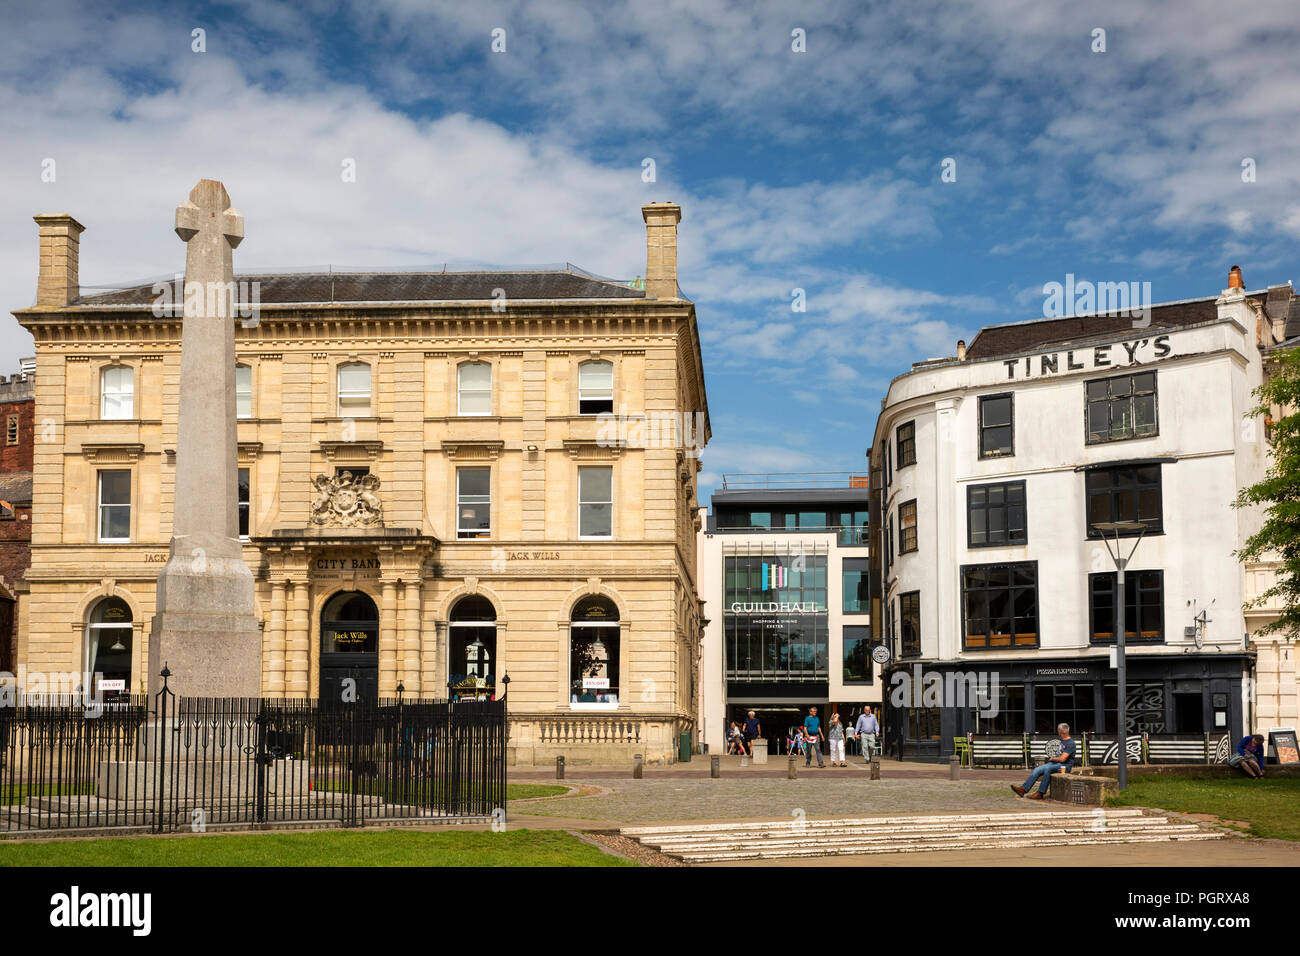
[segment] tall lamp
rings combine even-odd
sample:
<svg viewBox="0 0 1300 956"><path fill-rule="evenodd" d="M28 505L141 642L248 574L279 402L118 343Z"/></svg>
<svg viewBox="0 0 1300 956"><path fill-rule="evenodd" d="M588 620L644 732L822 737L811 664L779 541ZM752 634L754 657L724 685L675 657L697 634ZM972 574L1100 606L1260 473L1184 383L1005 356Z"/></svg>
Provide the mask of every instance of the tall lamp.
<svg viewBox="0 0 1300 956"><path fill-rule="evenodd" d="M1119 746L1118 773L1118 790L1123 791L1127 785L1127 764L1128 760L1125 640L1125 573L1146 529L1146 524L1140 521L1092 522L1091 527L1100 534L1117 572L1115 616L1118 722L1117 726ZM1119 536L1137 531L1137 537L1127 555L1123 554ZM1107 536L1112 533L1114 537L1114 549Z"/></svg>

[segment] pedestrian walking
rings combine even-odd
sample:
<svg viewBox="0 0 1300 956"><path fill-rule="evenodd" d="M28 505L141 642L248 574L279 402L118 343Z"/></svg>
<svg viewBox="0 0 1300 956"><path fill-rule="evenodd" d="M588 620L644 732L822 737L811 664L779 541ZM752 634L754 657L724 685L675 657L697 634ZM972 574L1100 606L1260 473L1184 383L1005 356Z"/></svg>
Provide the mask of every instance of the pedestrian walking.
<svg viewBox="0 0 1300 956"><path fill-rule="evenodd" d="M749 755L753 756L753 741L761 735L761 725L757 719L754 710L749 710L743 729L743 733L745 748Z"/></svg>
<svg viewBox="0 0 1300 956"><path fill-rule="evenodd" d="M810 707L809 715L805 719L803 725L806 751L805 767L810 766L812 757L815 752L819 768L824 769L825 765L822 757L820 743L823 736L820 724L820 720L817 715L817 707Z"/></svg>
<svg viewBox="0 0 1300 956"><path fill-rule="evenodd" d="M859 717L856 724L856 730L859 736L860 748L866 762L870 763L874 753L880 728L879 723L871 707L867 706Z"/></svg>
<svg viewBox="0 0 1300 956"><path fill-rule="evenodd" d="M845 730L840 721L839 715L837 711L831 715L827 735L830 749L831 765L835 766L846 767L845 754Z"/></svg>

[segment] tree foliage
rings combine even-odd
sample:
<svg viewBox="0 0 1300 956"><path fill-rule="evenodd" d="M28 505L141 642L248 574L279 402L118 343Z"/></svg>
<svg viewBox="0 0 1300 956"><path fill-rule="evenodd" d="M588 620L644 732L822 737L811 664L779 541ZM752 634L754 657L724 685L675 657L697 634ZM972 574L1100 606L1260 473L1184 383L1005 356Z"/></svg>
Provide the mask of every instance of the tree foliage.
<svg viewBox="0 0 1300 956"><path fill-rule="evenodd" d="M1251 416L1269 416L1275 407L1282 410L1278 419L1272 423L1267 436L1271 441L1271 462L1263 480L1239 491L1235 507L1264 506L1263 526L1248 539L1236 554L1241 561L1277 560L1275 584L1251 601L1248 606L1259 606L1280 598L1282 609L1279 618L1259 629L1259 633L1300 633L1300 349L1291 349L1273 363L1271 376L1253 393L1259 404L1249 412Z"/></svg>

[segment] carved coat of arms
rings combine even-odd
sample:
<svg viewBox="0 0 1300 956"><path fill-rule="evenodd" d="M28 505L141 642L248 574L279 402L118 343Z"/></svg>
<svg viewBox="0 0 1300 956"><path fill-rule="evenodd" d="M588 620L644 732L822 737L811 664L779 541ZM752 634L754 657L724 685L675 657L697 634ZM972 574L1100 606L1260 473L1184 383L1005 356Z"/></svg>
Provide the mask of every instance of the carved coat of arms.
<svg viewBox="0 0 1300 956"><path fill-rule="evenodd" d="M313 480L316 494L313 499L310 520L313 525L340 527L369 527L383 525L382 508L377 492L381 481L372 473L354 477L351 472L345 471L335 476L317 475Z"/></svg>

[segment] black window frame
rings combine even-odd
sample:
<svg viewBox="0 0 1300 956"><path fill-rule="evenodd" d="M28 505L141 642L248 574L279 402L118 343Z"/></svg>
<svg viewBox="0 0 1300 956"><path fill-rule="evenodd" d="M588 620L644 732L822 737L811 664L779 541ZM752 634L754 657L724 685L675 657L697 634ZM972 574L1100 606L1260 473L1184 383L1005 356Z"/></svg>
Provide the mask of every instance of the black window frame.
<svg viewBox="0 0 1300 956"><path fill-rule="evenodd" d="M997 459L1015 457L1015 405L1013 392L1001 392L996 394L979 396L977 408L979 459ZM984 410L987 402L1005 398L1009 404L1009 416L1008 423L1004 425L986 425L984 419ZM990 452L986 450L986 430L1006 428L1009 430L1009 443L1007 452L996 451Z"/></svg>
<svg viewBox="0 0 1300 956"><path fill-rule="evenodd" d="M1023 480L973 484L967 486L967 509L966 513L967 547L971 549L998 547L1018 547L1028 544L1027 509L1027 483ZM1004 513L1003 527L1006 531L1006 541L988 541L990 523L987 518L988 512L1001 509ZM1021 537L1017 539L1011 538L1012 515L1014 506L1009 500L1009 491L1017 487L1020 493ZM973 514L977 509L975 502L976 492L983 492L984 502L977 508L985 513L984 532L986 540L982 543L975 542ZM1002 505L994 507L988 504L991 489L1002 489Z"/></svg>
<svg viewBox="0 0 1300 956"><path fill-rule="evenodd" d="M1155 437L1159 435L1158 375L1156 369L1145 369L1084 381L1084 425L1086 445L1097 445ZM1117 398L1129 398L1129 409L1134 408L1134 399L1147 392L1136 393L1131 385L1134 379L1150 375L1152 383L1150 393L1152 400L1152 431L1137 434L1135 425L1130 427L1132 434L1110 437L1114 427L1109 414L1117 397L1111 394L1111 384L1124 379L1130 383L1128 395ZM1091 427L1091 412L1093 404L1105 404L1108 414L1107 437L1095 437ZM1107 395L1103 398L1095 400L1089 397L1090 386L1103 384L1107 385Z"/></svg>
<svg viewBox="0 0 1300 956"><path fill-rule="evenodd" d="M842 559L841 566L841 610L844 615L859 615L870 614L871 606L871 571L869 559L865 558L851 558L847 557ZM848 610L848 577L850 573L861 576L858 579L860 594L862 585L865 585L866 593L865 599L861 601L861 610Z"/></svg>
<svg viewBox="0 0 1300 956"><path fill-rule="evenodd" d="M901 470L902 468L915 465L917 460L916 453L915 420L900 424L896 430L897 458L897 467ZM907 432L906 438L904 434L905 428Z"/></svg>
<svg viewBox="0 0 1300 956"><path fill-rule="evenodd" d="M1125 611L1124 620L1126 644L1157 645L1166 643L1163 569L1135 569L1125 571ZM1089 644L1096 646L1110 646L1116 643L1114 628L1114 607L1117 573L1111 571L1088 574ZM1160 616L1159 635L1155 637L1143 637L1143 603L1140 597L1153 592L1157 595L1156 605ZM1105 631L1109 637L1100 636L1097 618L1097 582L1108 582L1109 608L1106 614ZM1136 619L1130 631L1130 603ZM1154 587L1142 578L1153 578L1156 582Z"/></svg>
<svg viewBox="0 0 1300 956"><path fill-rule="evenodd" d="M251 530L251 468L238 467L237 472L237 507L239 539L244 542L249 539Z"/></svg>
<svg viewBox="0 0 1300 956"><path fill-rule="evenodd" d="M898 613L900 657L908 658L920 656L921 652L920 605L920 590L900 593L898 600ZM909 609L908 604L911 605L913 639L910 645L905 636L907 629Z"/></svg>
<svg viewBox="0 0 1300 956"><path fill-rule="evenodd" d="M911 499L900 503L898 509L899 531L898 546L900 555L919 551L919 536L918 532L917 499ZM908 539L906 533L908 529L904 522L904 509L911 507L912 520L911 529L911 547L906 546Z"/></svg>
<svg viewBox="0 0 1300 956"><path fill-rule="evenodd" d="M1107 496L1110 500L1107 522L1143 520L1145 531L1133 530L1117 532L1121 538L1141 534L1163 534L1163 466L1157 462L1130 462L1084 469L1084 481L1085 523L1087 537L1091 539L1113 536L1116 532L1101 532L1094 527L1092 502L1094 497ZM1137 506L1138 498L1142 490L1155 488L1157 518L1144 520L1140 518L1141 511ZM1154 484L1141 482L1130 485L1118 485L1118 477L1123 471L1152 471L1157 479ZM1125 493L1134 493L1135 512L1132 516L1120 515L1117 500ZM1091 488L1093 479L1105 475L1112 479L1106 488Z"/></svg>
<svg viewBox="0 0 1300 956"><path fill-rule="evenodd" d="M873 640L871 625L854 624L841 626L842 683L846 684L863 685L870 685L874 683L874 661L871 655ZM859 642L864 651L866 676L850 676L848 646L850 641ZM857 633L852 637L849 632L865 632L865 634Z"/></svg>
<svg viewBox="0 0 1300 956"><path fill-rule="evenodd" d="M1039 602L1039 591L1038 560L1013 562L996 562L962 565L959 574L959 589L961 605L962 651L1002 651L1040 647L1042 617ZM1010 625L1009 642L1005 644L994 644L992 624L995 617L988 610L989 603L987 595L1002 592L1007 592L1010 609ZM1017 591L1032 590L1034 626L1032 643L1016 641L1016 621L1024 615L1018 615L1015 610ZM970 643L970 621L968 595L977 591L986 594L984 606L985 641L982 645ZM1004 588L985 584L977 587L970 587L968 574L982 572L986 575L993 570L1005 570L1009 572L1009 584ZM1033 579L1032 587L1014 584L1015 571L1026 568L1032 569Z"/></svg>

